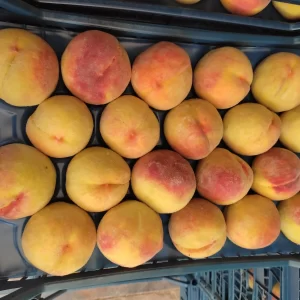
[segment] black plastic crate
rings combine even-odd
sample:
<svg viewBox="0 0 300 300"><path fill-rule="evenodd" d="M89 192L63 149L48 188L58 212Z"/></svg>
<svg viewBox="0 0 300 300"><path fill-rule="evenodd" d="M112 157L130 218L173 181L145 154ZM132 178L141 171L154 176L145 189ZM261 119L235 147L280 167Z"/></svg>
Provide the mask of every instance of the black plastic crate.
<svg viewBox="0 0 300 300"><path fill-rule="evenodd" d="M185 257L176 250L170 239L167 228L169 215L161 215L165 229L164 246L163 250L150 261L142 266L130 270L118 267L111 263L96 249L86 266L78 273L61 278L46 275L31 266L23 256L20 240L27 219L11 221L5 220L0 220L0 289L7 290L18 288L25 288L11 295L6 299L27 299L44 291L86 287L105 284L120 283L132 280L148 280L165 276L177 276L197 272L201 270L261 267L298 265L299 246L289 242L282 234L274 244L264 249L253 251L240 248L228 241L223 249L213 257L201 260L192 260ZM59 58L70 40L78 32L93 28L103 30L116 35L127 51L132 62L137 55L152 44L161 40L167 40L176 42L188 52L191 58L193 66L203 55L216 46L227 45L235 45L245 52L254 67L265 57L275 52L286 51L300 54L299 37L292 37L246 34L197 30L193 28L171 27L113 20L59 12L50 12L42 10L43 14L36 20L29 18L31 23L44 23L44 27L24 25L22 17L17 20L18 24L0 22L0 28L14 27L27 29L41 36L53 47ZM30 144L23 127L28 117L33 111L35 107L21 108L10 106L0 100L0 145L15 142ZM64 185L66 167L70 159L52 159L58 171L58 183L55 195L52 201L59 199L68 199L65 192ZM89 145L104 145L98 130L99 119L104 106L88 106L94 116L95 126L94 136ZM69 93L61 80L54 94ZM0 20L18 19L15 15L0 13ZM96 225L104 214L91 214ZM155 110L158 117L162 122L165 113ZM130 85L125 93L129 94L134 93ZM167 149L168 145L162 142L158 147ZM253 101L253 97L249 94L244 101ZM17 277L24 278L18 281L6 281ZM68 27L71 31L60 27ZM161 141L165 141L162 133ZM189 97L194 95L192 91ZM135 197L129 194L131 199Z"/></svg>
<svg viewBox="0 0 300 300"><path fill-rule="evenodd" d="M222 5L219 0L204 0L192 5L187 5L181 4L173 0L145 0L141 1L137 0L30 0L31 3L43 8L52 9L60 11L65 10L72 12L80 12L84 9L85 13L116 16L120 15L128 19L135 17L141 21L159 22L162 21L174 24L180 22L180 25L187 24L192 24L196 27L202 26L211 27L226 26L229 31L235 29L246 31L247 29L256 28L267 29L275 31L296 31L300 30L300 21L290 21L283 18L277 11L271 2L263 11L256 15L249 17L234 15L228 12ZM280 0L278 1L294 4L300 4L300 0ZM162 15L165 18L157 18Z"/></svg>

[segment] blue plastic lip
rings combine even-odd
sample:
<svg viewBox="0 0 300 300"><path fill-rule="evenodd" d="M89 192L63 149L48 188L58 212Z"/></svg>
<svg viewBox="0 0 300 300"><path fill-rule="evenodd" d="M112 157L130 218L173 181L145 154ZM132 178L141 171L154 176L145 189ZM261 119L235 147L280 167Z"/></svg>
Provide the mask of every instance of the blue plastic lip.
<svg viewBox="0 0 300 300"><path fill-rule="evenodd" d="M170 26L134 22L130 21L116 20L95 17L70 13L60 12L47 10L43 10L41 19L49 24L56 26L62 26L66 28L75 28L90 27L117 31L125 36L132 36L146 38L161 38L184 42L199 43L228 44L232 45L264 47L273 46L271 47L299 46L300 42L300 36L281 36L269 35L249 34L229 32L221 32L184 27Z"/></svg>
<svg viewBox="0 0 300 300"><path fill-rule="evenodd" d="M176 6L172 5L144 3L140 1L102 0L35 0L36 3L45 4L66 6L68 5L72 6L101 8L122 11L129 11L137 13L148 13L163 16L179 17L189 19L210 21L235 25L247 26L277 30L288 31L295 31L300 30L300 22L294 22L270 20L254 17L256 16L248 17L240 16L227 13L203 11L189 6L183 6L179 4ZM292 4L300 4L300 0L279 0L279 2L284 2ZM168 0L174 2L176 0Z"/></svg>

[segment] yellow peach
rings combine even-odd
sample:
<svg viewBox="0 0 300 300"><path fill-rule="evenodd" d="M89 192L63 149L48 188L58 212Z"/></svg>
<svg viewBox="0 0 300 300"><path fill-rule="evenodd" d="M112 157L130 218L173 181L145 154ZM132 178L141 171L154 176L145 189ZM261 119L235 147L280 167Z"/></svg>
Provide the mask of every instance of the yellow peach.
<svg viewBox="0 0 300 300"><path fill-rule="evenodd" d="M159 42L140 54L135 60L132 67L132 75L131 82L134 89L137 94L152 107L161 110L168 110L180 104L186 97L190 91L192 84L192 68L190 59L185 50L173 43L169 42Z"/></svg>
<svg viewBox="0 0 300 300"><path fill-rule="evenodd" d="M253 172L249 165L241 158L225 149L217 148L205 159L199 161L196 172L197 188L198 191L202 196L218 205L227 205L232 204L240 200L248 194L253 182Z"/></svg>
<svg viewBox="0 0 300 300"><path fill-rule="evenodd" d="M109 210L104 216L100 222L97 234L97 239L98 247L105 257L114 263L124 267L132 268L142 264L148 261L162 249L163 245L163 228L160 216L146 205L137 201L130 200L122 203Z"/></svg>
<svg viewBox="0 0 300 300"><path fill-rule="evenodd" d="M194 87L196 92L199 97L212 103L216 108L221 109L229 108L237 104L244 99L247 94L249 93L251 84L253 79L253 71L250 61L244 53L238 49L231 47L222 47L208 52L198 63L194 72Z"/></svg>
<svg viewBox="0 0 300 300"><path fill-rule="evenodd" d="M169 112L166 117L164 123L164 130L165 136L170 146L177 152L189 159L197 160L206 157L211 151L217 147L221 140L223 135L223 123L220 115L213 105L206 101L198 99L192 99L183 102Z"/></svg>
<svg viewBox="0 0 300 300"><path fill-rule="evenodd" d="M196 182L193 170L189 163L177 153L169 150L157 150L147 154L138 160L134 166L132 172L131 183L134 193L138 199L144 202L157 212L160 213L173 213L185 207L192 198L196 189Z"/></svg>
<svg viewBox="0 0 300 300"><path fill-rule="evenodd" d="M93 128L93 119L91 114L85 103L74 97L65 95L63 96L54 96L48 99L39 105L36 110L29 118L26 125L26 132L28 137L34 146L44 153L52 157L61 158L75 155L77 153L86 147L92 134Z"/></svg>
<svg viewBox="0 0 300 300"><path fill-rule="evenodd" d="M274 203L270 199L257 195L248 195L236 203L226 207L225 212L225 218L227 226L227 237L234 243L240 247L248 249L257 249L264 248L272 244L278 237L280 233L280 217L277 209Z"/></svg>
<svg viewBox="0 0 300 300"><path fill-rule="evenodd" d="M226 144L234 151L239 154L250 156L257 155L265 152L271 148L278 140L281 132L281 122L279 116L260 104L254 103L245 103L236 106L228 111L223 119L224 129L224 134L223 138Z"/></svg>
<svg viewBox="0 0 300 300"><path fill-rule="evenodd" d="M300 18L300 5L287 3L275 1L272 1L273 6L274 6L279 13L285 18L289 20L299 20Z"/></svg>
<svg viewBox="0 0 300 300"><path fill-rule="evenodd" d="M193 258L205 258L215 254L224 246L226 239L226 224L222 212L218 207L206 200L202 199L192 199L187 206L186 206L181 210L172 214L169 223L169 232L173 243L177 249L179 251L186 256Z"/></svg>
<svg viewBox="0 0 300 300"><path fill-rule="evenodd" d="M300 132L300 105L289 111L285 112L280 115L281 123L282 123L280 139L281 143L287 148L295 152L300 152L300 141L297 137L299 136Z"/></svg>
<svg viewBox="0 0 300 300"><path fill-rule="evenodd" d="M257 14L263 10L267 7L271 0L221 0L221 2L226 9L230 12L234 14L245 16L252 16Z"/></svg>
<svg viewBox="0 0 300 300"><path fill-rule="evenodd" d="M54 51L45 41L36 35L25 30L12 28L0 30L0 98L12 105L17 106L31 106L39 104L51 95L57 84L59 76L59 67L58 60Z"/></svg>
<svg viewBox="0 0 300 300"><path fill-rule="evenodd" d="M131 67L129 58L126 51L115 37L107 33L96 30L90 30L79 34L69 43L64 52L62 58L61 65L63 80L67 87L74 95L87 103L98 105L107 103L119 97L125 90L130 81L131 73Z"/></svg>
<svg viewBox="0 0 300 300"><path fill-rule="evenodd" d="M0 217L7 219L16 219L30 216L37 212L49 203L54 193L56 182L56 171L50 159L33 147L21 144L11 144L0 147Z"/></svg>
<svg viewBox="0 0 300 300"><path fill-rule="evenodd" d="M91 256L96 244L96 229L92 219L85 211L74 205L61 202L56 202L44 208L33 216L30 219L26 225L22 237L22 246L25 256L29 262L39 269L51 275L62 276L73 273L84 266Z"/></svg>
<svg viewBox="0 0 300 300"><path fill-rule="evenodd" d="M291 241L296 244L300 244L300 195L299 193L292 197L287 200L280 202L278 208L281 220L281 230L286 237Z"/></svg>
<svg viewBox="0 0 300 300"><path fill-rule="evenodd" d="M286 149L276 147L256 157L253 162L252 167L254 174L254 179L252 189L258 193L273 200L285 200L297 194L300 190L300 160L294 153Z"/></svg>
<svg viewBox="0 0 300 300"><path fill-rule="evenodd" d="M102 137L108 146L122 156L128 158L137 158L142 156L151 151L155 147L158 142L160 134L160 126L157 118L145 102L133 96L121 96L121 97L108 104L101 115L100 124L100 130Z"/></svg>
<svg viewBox="0 0 300 300"><path fill-rule="evenodd" d="M68 166L66 177L66 189L69 196L77 205L86 210L92 212L99 212L107 210L119 203L124 197L128 190L130 178L130 169L126 162L116 153L109 149L98 147L92 147L83 150L73 158Z"/></svg>
<svg viewBox="0 0 300 300"><path fill-rule="evenodd" d="M300 59L298 55L292 53L280 52L270 56L261 62L255 70L253 83L251 88L254 96L257 101L275 112L283 112L294 108L300 104L300 88L299 84L300 78Z"/></svg>

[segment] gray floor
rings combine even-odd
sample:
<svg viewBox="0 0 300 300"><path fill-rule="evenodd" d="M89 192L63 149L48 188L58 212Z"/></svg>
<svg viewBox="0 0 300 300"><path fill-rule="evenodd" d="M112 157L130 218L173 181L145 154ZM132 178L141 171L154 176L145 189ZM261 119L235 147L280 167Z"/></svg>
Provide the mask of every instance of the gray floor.
<svg viewBox="0 0 300 300"><path fill-rule="evenodd" d="M177 286L164 281L157 281L159 282L139 283L122 285L118 286L114 286L98 288L88 289L89 290L71 291L66 293L55 299L59 300L96 300L100 299L119 300L172 300L180 300L180 288Z"/></svg>

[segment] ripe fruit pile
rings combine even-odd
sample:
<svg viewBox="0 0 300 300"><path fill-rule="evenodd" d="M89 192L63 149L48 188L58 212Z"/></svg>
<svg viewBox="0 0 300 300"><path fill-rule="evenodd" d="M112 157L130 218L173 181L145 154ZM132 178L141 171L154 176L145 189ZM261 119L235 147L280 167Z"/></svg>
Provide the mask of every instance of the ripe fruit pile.
<svg viewBox="0 0 300 300"><path fill-rule="evenodd" d="M38 106L26 122L26 133L33 146L18 144L0 146L0 218L15 219L32 216L25 227L22 239L24 254L33 265L52 275L67 275L85 266L97 244L103 255L116 264L126 267L135 267L153 258L163 247L163 226L159 214L170 214L169 233L175 247L184 255L194 258L204 258L215 254L222 249L228 237L234 244L247 249L260 249L272 244L282 232L291 242L300 243L300 160L294 152L300 152L300 127L300 58L295 54L283 52L270 55L257 66L254 72L247 56L237 48L225 47L212 50L201 58L193 71L189 56L183 48L171 42L156 43L137 56L131 66L126 50L113 35L94 30L78 34L67 46L61 60L61 71L65 85L73 95L52 95L58 82L59 64L55 53L47 43L32 33L17 29L0 30L0 80L0 97L11 106ZM46 206L53 198L57 172L47 155L58 160L71 156L68 167L65 171L65 190L73 204L58 201ZM102 137L107 147L86 147L96 134ZM89 213L106 212L98 225L98 232ZM91 112L91 105L104 105L99 121ZM137 95L122 95L130 82ZM251 90L257 104L243 101ZM165 120L157 118L157 110L166 111ZM187 159L197 161L195 171ZM192 86L198 98L189 97ZM255 156L251 167L247 162L251 156ZM131 186L134 195L127 196ZM272 200L281 201L278 208Z"/></svg>

